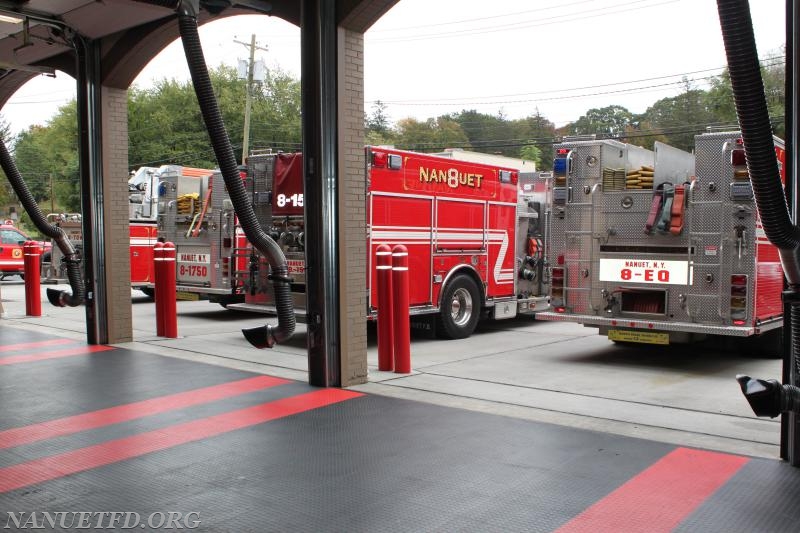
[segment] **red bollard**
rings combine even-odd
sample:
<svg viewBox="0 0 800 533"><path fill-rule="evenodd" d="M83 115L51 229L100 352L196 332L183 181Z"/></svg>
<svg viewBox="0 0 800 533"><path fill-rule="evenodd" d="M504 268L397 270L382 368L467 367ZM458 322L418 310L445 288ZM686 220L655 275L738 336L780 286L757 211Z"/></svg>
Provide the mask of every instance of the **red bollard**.
<svg viewBox="0 0 800 533"><path fill-rule="evenodd" d="M40 244L34 241L26 241L23 246L23 258L25 282L26 312L26 316L41 317L40 266L40 257L42 250Z"/></svg>
<svg viewBox="0 0 800 533"><path fill-rule="evenodd" d="M164 336L164 316L163 305L165 298L163 287L164 279L164 275L162 270L164 262L163 246L163 242L156 242L153 249L154 271L154 290L156 313L156 334L159 336Z"/></svg>
<svg viewBox="0 0 800 533"><path fill-rule="evenodd" d="M391 248L386 244L381 244L376 247L377 306L378 320L378 371L389 371L393 370L392 295L392 255Z"/></svg>
<svg viewBox="0 0 800 533"><path fill-rule="evenodd" d="M395 373L411 373L410 335L409 288L408 253L407 248L403 245L395 245L392 251L392 287L393 291L392 304L393 331L394 369Z"/></svg>
<svg viewBox="0 0 800 533"><path fill-rule="evenodd" d="M176 249L174 243L170 242L165 242L163 249L163 273L164 281L163 288L165 297L163 306L164 316L164 336L168 338L177 338L177 318L176 295Z"/></svg>

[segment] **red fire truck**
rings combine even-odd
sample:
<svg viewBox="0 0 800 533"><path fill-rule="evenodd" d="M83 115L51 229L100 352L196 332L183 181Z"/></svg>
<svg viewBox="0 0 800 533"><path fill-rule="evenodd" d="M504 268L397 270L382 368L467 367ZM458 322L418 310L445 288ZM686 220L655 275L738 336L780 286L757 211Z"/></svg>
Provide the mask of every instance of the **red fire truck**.
<svg viewBox="0 0 800 533"><path fill-rule="evenodd" d="M698 340L714 336L755 339L764 349L780 355L783 276L777 250L766 238L756 209L739 132L715 132L695 136L695 154L689 154L657 142L653 151L615 141L571 139L557 145L552 179L548 180L547 214L551 223L546 251L552 310L536 315L541 319L575 322L594 327L613 341L660 344ZM783 142L774 139L779 160L784 161Z"/></svg>
<svg viewBox="0 0 800 533"><path fill-rule="evenodd" d="M496 319L512 318L519 313L536 313L548 307L548 297L543 281L545 226L541 218L545 196L544 185L535 174L520 174L517 170L386 148L367 147L365 183L367 193L368 285L368 308L364 311L367 318L376 317L376 287L375 250L379 244L402 244L408 247L411 315L435 315L437 335L447 338L462 338L471 335L482 313ZM254 191L254 205L264 210L259 218L272 224L267 230L283 248L289 264L295 309L304 309L305 302L302 155L298 153L252 155L248 160L248 179ZM229 307L262 312L274 312L272 287L268 279L269 267L263 257L257 257L236 271L236 280L244 289L245 303Z"/></svg>

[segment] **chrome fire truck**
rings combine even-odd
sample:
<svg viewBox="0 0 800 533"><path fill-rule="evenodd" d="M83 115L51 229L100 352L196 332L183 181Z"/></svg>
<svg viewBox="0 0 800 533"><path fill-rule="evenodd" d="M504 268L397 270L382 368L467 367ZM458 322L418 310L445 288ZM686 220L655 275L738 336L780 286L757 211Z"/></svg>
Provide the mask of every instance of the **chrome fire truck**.
<svg viewBox="0 0 800 533"><path fill-rule="evenodd" d="M158 228L158 239L174 243L176 247L176 286L178 299L189 300L207 299L223 306L243 301L242 288L232 279L237 260L240 268L244 268L246 241L243 232L238 228L233 206L226 191L220 171L201 171L184 167L173 166L160 169L158 176L157 214ZM255 194L254 201L260 201Z"/></svg>
<svg viewBox="0 0 800 533"><path fill-rule="evenodd" d="M697 135L694 155L657 142L653 151L611 140L569 139L557 145L552 179L548 180L547 215L551 223L546 251L552 309L536 318L574 322L597 328L612 341L660 344L698 340L711 336L756 338L772 351L778 350L781 335L783 274L776 248L767 240L756 209L739 132L716 132ZM784 155L782 142L775 138L776 150L781 161Z"/></svg>
<svg viewBox="0 0 800 533"><path fill-rule="evenodd" d="M535 173L523 174L514 169L462 161L387 148L366 147L367 232L368 306L364 313L368 319L376 316L376 283L375 252L377 246L402 244L408 247L411 315L435 315L437 335L447 338L469 337L483 313L495 319L511 318L520 313L536 313L548 307L547 287L543 283L545 227L542 217L545 197L545 184ZM282 153L251 156L248 160L248 178L254 186L254 205L266 209L259 219L272 221L266 229L284 249L289 265L295 309L305 308L302 154ZM248 268L236 271L237 283L244 287L245 303L230 307L263 312L274 312L268 266L263 257L247 262Z"/></svg>
<svg viewBox="0 0 800 533"><path fill-rule="evenodd" d="M129 252L131 288L140 290L152 298L154 294L154 273L153 248L158 239L157 221L159 184L162 174L174 176L178 175L198 181L201 177L211 175L211 170L171 165L164 165L160 167L143 167L131 172L128 182L130 247ZM82 250L82 222L80 213L48 214L48 222L62 228L78 252ZM66 270L58 246L53 246L52 260L46 262L43 256L43 282L60 283L67 281Z"/></svg>
<svg viewBox="0 0 800 533"><path fill-rule="evenodd" d="M140 290L152 298L154 294L154 273L153 248L158 239L157 219L159 212L159 185L164 176L173 180L179 178L198 184L203 179L208 177L214 172L210 170L174 165L164 165L158 168L150 167L141 167L131 175L128 182L129 194L130 267L132 288Z"/></svg>

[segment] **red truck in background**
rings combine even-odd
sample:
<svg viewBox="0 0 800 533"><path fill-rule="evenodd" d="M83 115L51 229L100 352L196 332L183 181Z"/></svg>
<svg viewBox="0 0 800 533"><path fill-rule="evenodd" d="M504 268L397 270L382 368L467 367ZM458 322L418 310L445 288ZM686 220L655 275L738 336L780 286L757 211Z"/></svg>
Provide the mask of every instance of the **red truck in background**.
<svg viewBox="0 0 800 533"><path fill-rule="evenodd" d="M412 315L430 315L436 317L436 334L446 338L463 338L472 334L482 314L497 319L511 318L520 313L534 313L548 308L547 288L543 283L545 224L541 217L545 198L544 185L535 173L523 174L514 169L380 147L367 147L365 172L367 239L367 283L368 303L364 318L376 317L375 249L379 244L404 244L409 250L410 299ZM306 242L304 228L302 157L300 153L255 154L247 160L247 177L259 218L267 231L283 248L289 265L295 309L303 318L305 303L305 250ZM236 269L234 283L243 287L245 302L228 307L259 312L274 313L267 261L248 247L237 255L253 257Z"/></svg>

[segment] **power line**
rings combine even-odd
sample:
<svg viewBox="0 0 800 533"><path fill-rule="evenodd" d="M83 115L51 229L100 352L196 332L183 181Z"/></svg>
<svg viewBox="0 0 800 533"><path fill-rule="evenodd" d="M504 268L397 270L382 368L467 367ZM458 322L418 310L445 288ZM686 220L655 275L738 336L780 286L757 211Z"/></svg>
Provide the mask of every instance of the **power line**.
<svg viewBox="0 0 800 533"><path fill-rule="evenodd" d="M511 31L549 25L559 24L594 18L661 6L676 3L683 0L669 0L650 5L636 7L614 11L602 12L611 9L636 4L651 0L635 0L628 3L582 11L579 17L574 14L561 15L530 21L521 22L481 29L437 33L414 36L382 39L370 39L370 44L406 42L457 37L464 37L504 31ZM573 17L566 20L555 20L566 17ZM599 11L600 13L588 15L586 14Z"/></svg>
<svg viewBox="0 0 800 533"><path fill-rule="evenodd" d="M496 15L492 15L478 18L459 20L461 21L450 21L430 24L416 25L412 27L403 27L383 29L374 33L376 34L382 34L386 32L397 31L405 31L413 29L446 26L474 22L482 22L487 20L510 17L562 8L566 8L589 3L596 3L596 0L581 0L581 1L565 4L557 4L535 9Z"/></svg>
<svg viewBox="0 0 800 533"><path fill-rule="evenodd" d="M550 98L510 101L468 101L471 98L480 100L486 98L500 98L558 93L617 86L678 77L723 70L726 66L719 67L640 79L570 88L565 88L523 93L514 93L502 95L492 95L484 97L467 97L467 101L462 98L445 98L434 101L422 100L387 100L379 99L364 103L371 104L377 103L408 106L424 106L445 105L452 100L452 105L481 105L523 102L556 99L580 98L584 95L568 95L560 97ZM760 61L763 67L771 67L786 63L778 60L785 59L785 55L766 58ZM629 91L685 83L682 79L664 84L630 88ZM590 96L623 92L624 90L593 93ZM692 81L711 79L720 75L698 78Z"/></svg>
<svg viewBox="0 0 800 533"><path fill-rule="evenodd" d="M432 150L440 150L446 147L456 148L460 147L464 148L468 147L488 149L497 148L514 148L533 145L538 146L545 146L557 144L561 142L560 138L554 137L539 137L520 139L505 139L489 141L482 141L478 140L463 142L454 141L448 142L446 146L438 142L434 143L416 143L405 145L399 142L398 147L409 149ZM712 122L659 128L648 130L636 130L617 135L611 135L605 132L594 132L598 139L609 139L620 140L661 136L672 136L693 133L702 133L710 127L716 127L728 124L721 122ZM781 123L784 119L783 115L769 118L772 124Z"/></svg>

